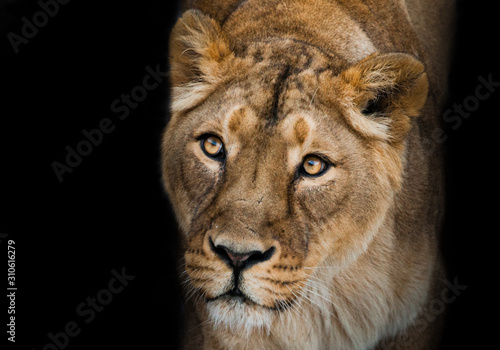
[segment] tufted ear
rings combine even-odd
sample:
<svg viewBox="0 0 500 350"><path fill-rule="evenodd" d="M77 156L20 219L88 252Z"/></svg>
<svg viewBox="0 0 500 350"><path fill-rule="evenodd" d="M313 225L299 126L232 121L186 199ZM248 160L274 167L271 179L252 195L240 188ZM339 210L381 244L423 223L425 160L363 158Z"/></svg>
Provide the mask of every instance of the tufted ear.
<svg viewBox="0 0 500 350"><path fill-rule="evenodd" d="M373 54L344 71L338 76L343 93L346 118L353 128L365 136L396 142L402 140L411 127L410 117L418 116L427 99L428 89L427 75L424 71L424 65L418 60L410 55L398 53L390 53L388 54Z"/></svg>
<svg viewBox="0 0 500 350"><path fill-rule="evenodd" d="M234 56L229 47L229 41L218 23L213 19L196 10L187 10L176 23L170 36L169 49L170 77L173 90L172 103L172 109L175 111L188 109L208 95L211 89L221 78L223 64Z"/></svg>

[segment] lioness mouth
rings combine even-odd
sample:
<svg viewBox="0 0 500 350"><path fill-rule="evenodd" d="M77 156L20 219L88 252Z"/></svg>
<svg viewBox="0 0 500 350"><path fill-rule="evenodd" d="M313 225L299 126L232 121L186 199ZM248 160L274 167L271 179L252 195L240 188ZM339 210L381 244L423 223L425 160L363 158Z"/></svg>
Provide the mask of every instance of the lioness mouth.
<svg viewBox="0 0 500 350"><path fill-rule="evenodd" d="M220 295L213 298L206 298L207 303L212 302L218 300L242 304L246 304L250 306L263 306L258 304L253 301L248 297L245 295L238 289L239 293L238 294L233 290L230 291Z"/></svg>

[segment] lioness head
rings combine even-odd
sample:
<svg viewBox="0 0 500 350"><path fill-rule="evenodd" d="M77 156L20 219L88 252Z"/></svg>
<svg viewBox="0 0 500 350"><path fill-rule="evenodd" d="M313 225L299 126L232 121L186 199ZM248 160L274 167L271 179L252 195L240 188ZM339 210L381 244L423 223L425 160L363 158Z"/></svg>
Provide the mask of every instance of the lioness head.
<svg viewBox="0 0 500 350"><path fill-rule="evenodd" d="M183 276L187 297L197 302L197 308L215 324L252 327L268 326L304 295L317 268L328 266L341 270L355 261L365 251L378 230L401 183L406 135L426 100L427 80L423 65L412 56L395 53L374 53L354 63L332 56L317 48L290 38L248 43L232 43L217 22L196 11L187 11L174 27L170 45L172 97L171 108L172 116L163 139L163 180L176 214L183 242Z"/></svg>

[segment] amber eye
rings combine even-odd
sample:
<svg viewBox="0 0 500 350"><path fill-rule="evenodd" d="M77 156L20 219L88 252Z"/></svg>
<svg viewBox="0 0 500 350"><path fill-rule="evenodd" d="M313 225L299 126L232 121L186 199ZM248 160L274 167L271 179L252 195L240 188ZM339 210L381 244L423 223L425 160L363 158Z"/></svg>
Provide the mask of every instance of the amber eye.
<svg viewBox="0 0 500 350"><path fill-rule="evenodd" d="M317 156L313 155L309 155L304 158L304 160L302 164L302 171L305 175L310 176L319 176L323 174L327 169L329 164L324 161L324 160Z"/></svg>
<svg viewBox="0 0 500 350"><path fill-rule="evenodd" d="M223 143L219 137L212 135L207 135L203 137L202 136L201 142L200 144L202 149L206 155L212 158L216 158L218 160L224 158L224 150Z"/></svg>

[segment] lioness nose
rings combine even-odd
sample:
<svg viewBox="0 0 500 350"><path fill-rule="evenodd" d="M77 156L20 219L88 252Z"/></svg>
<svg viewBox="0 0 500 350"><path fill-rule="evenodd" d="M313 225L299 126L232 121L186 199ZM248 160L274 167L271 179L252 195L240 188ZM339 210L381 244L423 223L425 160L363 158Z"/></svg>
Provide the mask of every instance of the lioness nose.
<svg viewBox="0 0 500 350"><path fill-rule="evenodd" d="M269 260L276 250L273 246L264 252L256 250L251 251L247 252L235 252L223 245L219 245L215 246L211 240L210 241L211 247L215 254L216 254L223 260L230 264L234 268L242 269L247 268L255 264Z"/></svg>

